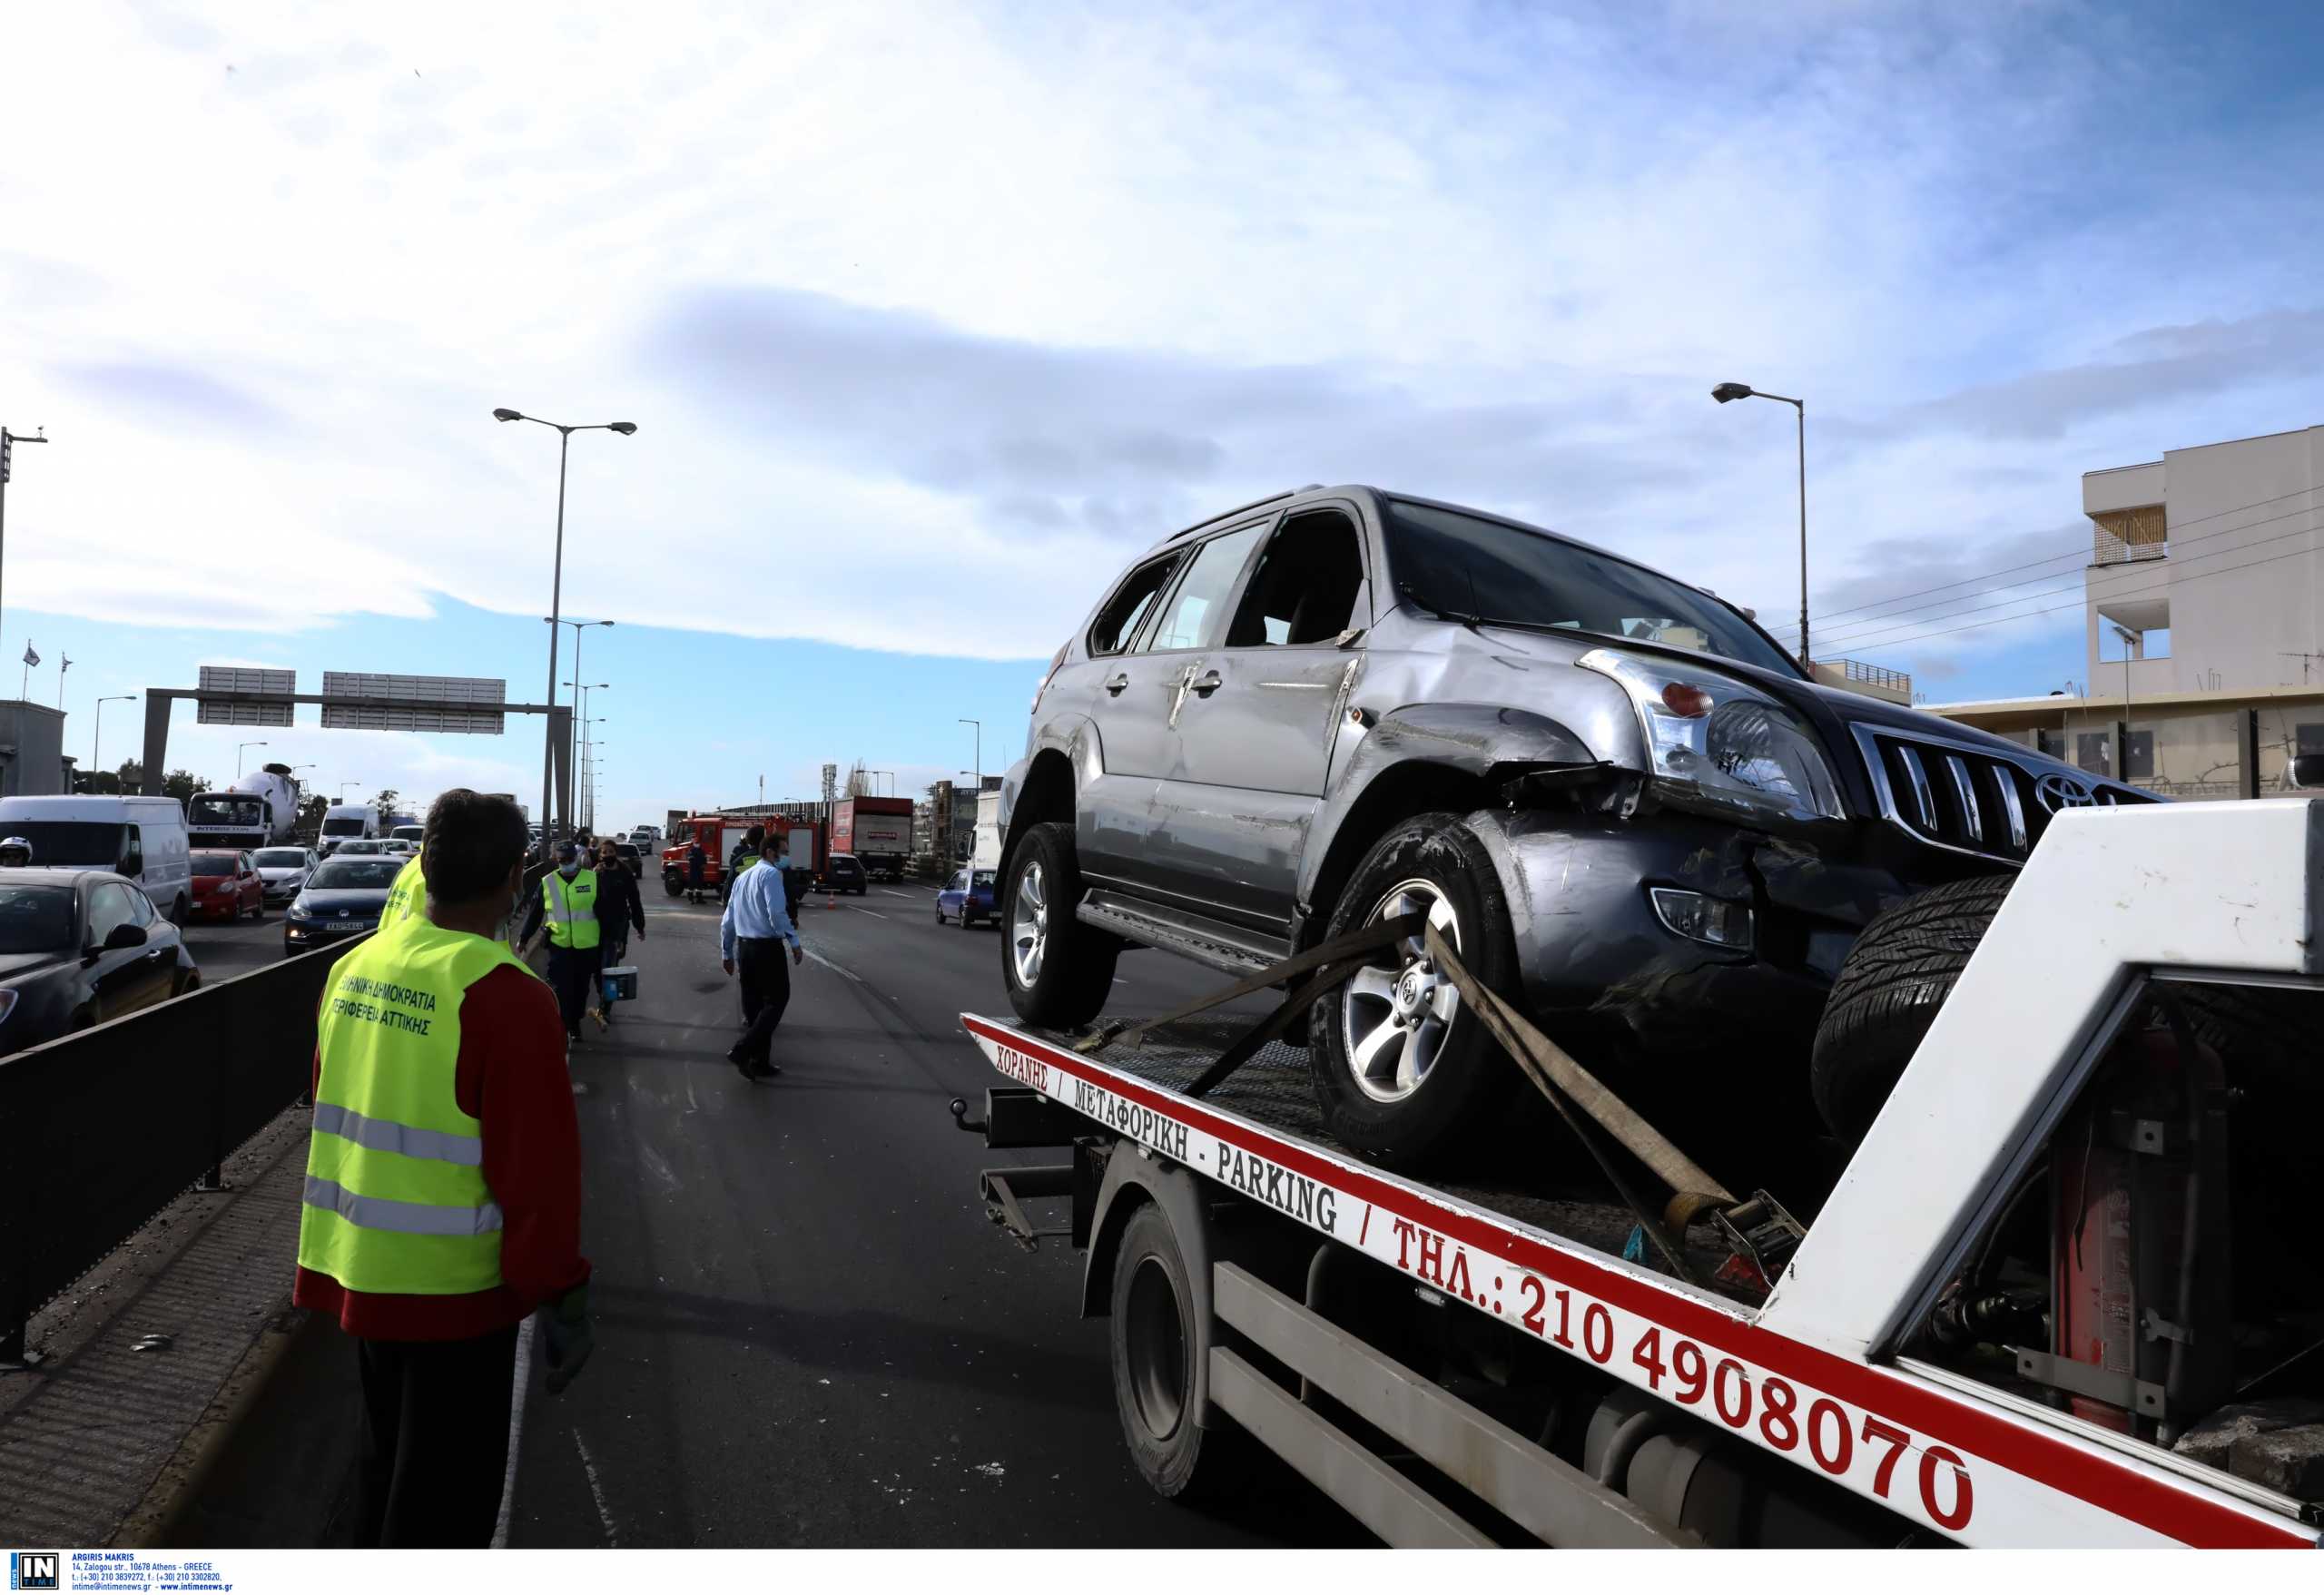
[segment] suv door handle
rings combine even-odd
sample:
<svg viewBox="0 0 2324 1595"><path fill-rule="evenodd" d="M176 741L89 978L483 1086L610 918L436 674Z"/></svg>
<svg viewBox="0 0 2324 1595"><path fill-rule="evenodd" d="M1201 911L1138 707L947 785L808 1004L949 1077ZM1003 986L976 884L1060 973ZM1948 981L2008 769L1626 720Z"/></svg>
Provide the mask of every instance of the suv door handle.
<svg viewBox="0 0 2324 1595"><path fill-rule="evenodd" d="M1130 678L1124 672L1104 684L1104 688L1109 695L1118 696L1126 688Z"/></svg>
<svg viewBox="0 0 2324 1595"><path fill-rule="evenodd" d="M1223 676L1215 669L1189 684L1189 690L1205 698L1223 685Z"/></svg>

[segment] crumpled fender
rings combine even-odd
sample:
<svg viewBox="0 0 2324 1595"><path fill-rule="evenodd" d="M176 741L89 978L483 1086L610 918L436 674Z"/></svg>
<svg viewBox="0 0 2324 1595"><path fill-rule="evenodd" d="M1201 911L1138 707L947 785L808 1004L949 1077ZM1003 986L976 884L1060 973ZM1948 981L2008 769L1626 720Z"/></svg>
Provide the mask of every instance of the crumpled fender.
<svg viewBox="0 0 2324 1595"><path fill-rule="evenodd" d="M1599 756L1571 730L1548 716L1525 709L1487 703L1414 704L1388 712L1360 732L1350 726L1343 731L1341 762L1309 834L1325 844L1305 849L1296 892L1300 903L1313 902L1316 886L1350 813L1382 776L1397 766L1418 763L1438 765L1483 779L1498 769L1585 767L1599 763Z"/></svg>

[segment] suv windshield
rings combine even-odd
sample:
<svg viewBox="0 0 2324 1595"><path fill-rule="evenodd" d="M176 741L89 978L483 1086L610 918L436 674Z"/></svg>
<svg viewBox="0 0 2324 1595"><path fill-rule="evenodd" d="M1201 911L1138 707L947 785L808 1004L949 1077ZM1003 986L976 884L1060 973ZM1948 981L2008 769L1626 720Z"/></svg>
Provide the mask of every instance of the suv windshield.
<svg viewBox="0 0 2324 1595"><path fill-rule="evenodd" d="M306 859L302 850L290 848L263 849L253 854L254 864L260 868L297 868L302 866Z"/></svg>
<svg viewBox="0 0 2324 1595"><path fill-rule="evenodd" d="M0 885L0 956L70 950L74 943L74 889L68 885Z"/></svg>
<svg viewBox="0 0 2324 1595"><path fill-rule="evenodd" d="M18 820L0 822L0 831L10 836L21 837L32 845L32 863L36 866L80 866L113 870L120 862L124 826L117 822Z"/></svg>
<svg viewBox="0 0 2324 1595"><path fill-rule="evenodd" d="M1391 499L1387 517L1388 552L1399 596L1430 609L1706 653L1797 676L1799 669L1769 639L1711 596L1638 565L1510 525L1431 506Z"/></svg>
<svg viewBox="0 0 2324 1595"><path fill-rule="evenodd" d="M386 891L391 886L404 864L398 859L379 857L344 858L336 856L320 865L310 878L310 888L320 891Z"/></svg>

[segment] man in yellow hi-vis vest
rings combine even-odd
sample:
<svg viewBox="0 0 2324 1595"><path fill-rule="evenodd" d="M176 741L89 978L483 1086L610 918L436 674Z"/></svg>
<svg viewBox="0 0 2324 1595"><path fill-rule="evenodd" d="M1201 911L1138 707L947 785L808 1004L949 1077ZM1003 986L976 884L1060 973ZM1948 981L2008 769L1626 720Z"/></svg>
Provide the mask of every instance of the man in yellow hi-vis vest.
<svg viewBox="0 0 2324 1595"><path fill-rule="evenodd" d="M590 1010L597 976L600 933L596 915L597 881L577 843L569 841L558 844L554 855L557 867L542 877L540 894L527 911L518 947L519 956L528 953L535 937L546 928L549 943L548 980L556 996L560 1014L569 1040L581 1040L580 1020Z"/></svg>
<svg viewBox="0 0 2324 1595"><path fill-rule="evenodd" d="M441 795L428 815L420 911L389 921L330 970L318 1020L314 1115L301 1211L295 1303L331 1317L356 1340L361 1387L357 1538L359 1544L483 1547L491 1537L502 1490L518 1323L537 1309L555 1393L563 1389L589 1354L586 1260L578 1250L580 1175L577 1127L554 1005L547 990L497 938L522 884L523 817L509 801L458 789Z"/></svg>

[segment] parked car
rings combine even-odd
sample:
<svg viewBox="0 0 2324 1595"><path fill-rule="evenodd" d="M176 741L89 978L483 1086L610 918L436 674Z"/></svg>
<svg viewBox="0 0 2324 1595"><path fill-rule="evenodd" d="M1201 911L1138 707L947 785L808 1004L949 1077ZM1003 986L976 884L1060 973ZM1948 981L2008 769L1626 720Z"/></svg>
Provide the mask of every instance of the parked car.
<svg viewBox="0 0 2324 1595"><path fill-rule="evenodd" d="M1957 877L2014 872L2062 808L2150 801L2148 795L1946 720L1816 684L1745 609L1629 559L1506 517L1361 487L1280 494L1171 536L1129 566L1053 659L1035 699L1026 751L1001 787L1003 975L1014 1009L1029 1023L1078 1027L1098 1014L1124 945L1161 947L1242 977L1343 933L1411 916L1435 929L1479 980L1522 1002L1547 1032L1595 1070L1701 1102L1713 1090L1786 1125L1807 1117L1809 1048L1832 981L1859 930L1886 905ZM1505 1105L1522 1080L1412 935L1310 1009L1310 1075L1331 1134L1392 1166L1425 1162Z"/></svg>
<svg viewBox="0 0 2324 1595"><path fill-rule="evenodd" d="M980 921L998 921L994 895L999 872L990 869L958 871L936 898L936 919L940 924L945 923L949 912L964 930Z"/></svg>
<svg viewBox="0 0 2324 1595"><path fill-rule="evenodd" d="M250 852L236 851L201 848L191 854L193 918L230 921L247 915L254 919L264 917L265 883Z"/></svg>
<svg viewBox="0 0 2324 1595"><path fill-rule="evenodd" d="M289 902L304 888L309 876L319 861L313 850L297 846L261 848L251 855L260 874L266 903Z"/></svg>
<svg viewBox="0 0 2324 1595"><path fill-rule="evenodd" d="M177 924L184 924L192 909L190 845L182 805L175 799L161 796L87 794L75 796L21 796L0 798L0 837L19 836L32 843L34 867L75 871L94 870L116 872L136 882L162 912Z"/></svg>
<svg viewBox="0 0 2324 1595"><path fill-rule="evenodd" d="M354 854L350 850L358 844L350 842L315 868L307 885L285 915L285 957L375 930L389 891L405 861L393 854Z"/></svg>
<svg viewBox="0 0 2324 1595"><path fill-rule="evenodd" d="M0 870L0 1053L11 1053L178 996L200 985L200 973L176 927L168 922L134 882L109 871L32 868Z"/></svg>
<svg viewBox="0 0 2324 1595"><path fill-rule="evenodd" d="M852 854L833 853L829 856L817 882L821 889L834 893L868 894L868 875L862 862Z"/></svg>

